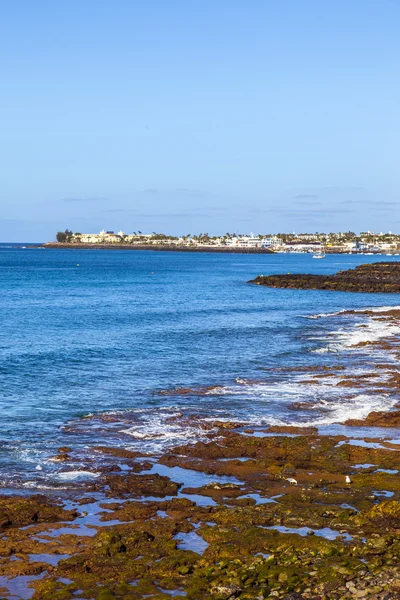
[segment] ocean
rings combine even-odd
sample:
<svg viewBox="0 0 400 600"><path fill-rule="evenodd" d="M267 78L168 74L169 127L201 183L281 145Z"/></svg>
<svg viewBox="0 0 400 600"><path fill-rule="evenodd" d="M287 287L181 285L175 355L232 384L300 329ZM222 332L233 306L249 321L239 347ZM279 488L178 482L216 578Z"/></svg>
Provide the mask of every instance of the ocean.
<svg viewBox="0 0 400 600"><path fill-rule="evenodd" d="M397 326L352 311L400 305L397 295L268 289L246 283L258 274L307 272L329 274L364 263L395 259L384 256L329 255L323 260L313 260L311 255L247 255L138 251L33 249L0 244L0 484L2 493L17 490L63 489L85 475L88 462L96 463L96 445L117 445L141 451L161 452L168 446L202 438L203 430L198 421L235 420L252 427L264 424L306 424L327 427L351 417L363 418L372 410L386 410L398 402L394 391L370 383L353 389L337 386L343 369L358 376L373 373L376 362L392 363L397 359L385 350L358 344L398 335ZM51 460L61 445L73 448L78 458L69 482L62 471L62 465ZM309 372L324 368L331 376L317 382L310 381Z"/></svg>

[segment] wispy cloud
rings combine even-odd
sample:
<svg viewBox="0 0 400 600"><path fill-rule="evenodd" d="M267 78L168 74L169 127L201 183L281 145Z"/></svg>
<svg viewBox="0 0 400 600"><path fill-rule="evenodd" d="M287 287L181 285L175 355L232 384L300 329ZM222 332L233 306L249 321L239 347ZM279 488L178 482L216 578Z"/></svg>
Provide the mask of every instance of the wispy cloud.
<svg viewBox="0 0 400 600"><path fill-rule="evenodd" d="M138 193L147 195L158 196L174 196L197 197L197 198L204 197L209 197L213 196L212 192L205 190L200 190L182 187L183 188L172 188L168 189L156 188L150 188L142 190Z"/></svg>
<svg viewBox="0 0 400 600"><path fill-rule="evenodd" d="M341 204L363 205L367 205L371 207L382 208L387 207L385 208L392 207L400 208L400 204L396 202L391 201L371 200L350 200L346 201L342 201Z"/></svg>
<svg viewBox="0 0 400 600"><path fill-rule="evenodd" d="M277 214L287 215L312 216L327 215L346 214L350 214L354 213L354 210L350 209L320 208L316 209L305 208L305 209L276 208L272 208L265 212L271 212Z"/></svg>
<svg viewBox="0 0 400 600"><path fill-rule="evenodd" d="M296 202L296 206L308 206L312 207L321 206L322 204L322 202L317 200L300 200Z"/></svg>
<svg viewBox="0 0 400 600"><path fill-rule="evenodd" d="M139 210L131 208L124 208L122 207L118 208L104 209L104 213L129 213L138 218L142 218L174 217L180 218L187 217L187 218L198 217L218 218L220 213L224 213L229 209L221 207L215 207L203 206L205 207L182 208L176 207L170 212L143 212Z"/></svg>
<svg viewBox="0 0 400 600"><path fill-rule="evenodd" d="M175 212L170 212L148 213L140 213L142 212L135 213L135 217L148 219L149 218L191 218L195 217L200 218L198 217L207 218L215 218L215 215L206 211L202 212L187 211Z"/></svg>
<svg viewBox="0 0 400 600"><path fill-rule="evenodd" d="M306 194L296 194L298 195L294 196L294 199L299 200L315 200L319 198L320 197L316 194L310 194L304 193Z"/></svg>
<svg viewBox="0 0 400 600"><path fill-rule="evenodd" d="M82 203L99 202L103 202L108 201L106 198L102 197L68 197L62 199L61 202L70 203Z"/></svg>
<svg viewBox="0 0 400 600"><path fill-rule="evenodd" d="M360 186L347 186L349 187L343 186L344 187L338 186L326 186L322 188L321 187L320 192L337 193L347 193L352 192L357 193L366 191L364 187Z"/></svg>

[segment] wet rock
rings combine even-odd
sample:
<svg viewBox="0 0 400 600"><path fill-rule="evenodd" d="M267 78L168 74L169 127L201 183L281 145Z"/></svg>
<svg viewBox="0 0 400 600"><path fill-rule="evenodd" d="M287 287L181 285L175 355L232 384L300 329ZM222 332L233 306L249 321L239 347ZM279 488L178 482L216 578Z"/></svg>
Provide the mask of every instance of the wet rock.
<svg viewBox="0 0 400 600"><path fill-rule="evenodd" d="M236 429L242 426L243 424L238 422L220 421L216 420L218 421L212 421L213 426L218 428L221 429L232 429L230 430Z"/></svg>
<svg viewBox="0 0 400 600"><path fill-rule="evenodd" d="M400 502L394 501L389 501L387 502L383 502L371 508L370 510L359 513L355 519L358 524L363 525L368 525L372 526L376 529L387 530L400 530Z"/></svg>
<svg viewBox="0 0 400 600"><path fill-rule="evenodd" d="M175 483L165 476L161 476L157 474L141 475L116 475L112 474L105 477L101 483L96 485L100 489L106 485L108 487L107 496L130 496L137 497L148 496L163 497L176 495L181 484Z"/></svg>
<svg viewBox="0 0 400 600"><path fill-rule="evenodd" d="M146 455L142 453L125 449L125 448L112 447L102 446L96 446L92 450L111 456L121 458L128 458L132 459L136 458L145 457Z"/></svg>
<svg viewBox="0 0 400 600"><path fill-rule="evenodd" d="M369 414L365 419L349 419L342 424L349 426L365 427L369 426L376 427L400 427L400 410L387 412L374 411Z"/></svg>
<svg viewBox="0 0 400 600"><path fill-rule="evenodd" d="M5 496L0 497L0 531L12 527L21 527L36 523L46 522L51 523L59 521L69 521L74 519L78 514L76 511L66 510L61 506L48 500L45 496L39 495L28 497L15 497Z"/></svg>
<svg viewBox="0 0 400 600"><path fill-rule="evenodd" d="M206 395L214 391L219 389L218 386L207 386L203 387L195 388L185 387L177 388L158 391L158 395L167 396L180 396L195 395L197 396ZM183 415L177 416L170 418L174 420L179 420Z"/></svg>
<svg viewBox="0 0 400 600"><path fill-rule="evenodd" d="M306 410L321 409L321 407L319 403L308 401L302 401L304 402L298 401L300 402L294 402L288 405L288 410L294 410L292 411L302 410Z"/></svg>
<svg viewBox="0 0 400 600"><path fill-rule="evenodd" d="M70 460L70 458L69 454L60 452L60 453L50 458L51 461L56 462L64 462Z"/></svg>
<svg viewBox="0 0 400 600"><path fill-rule="evenodd" d="M242 591L241 587L234 585L229 586L217 586L211 589L211 594L222 600L230 600L236 598L238 598Z"/></svg>
<svg viewBox="0 0 400 600"><path fill-rule="evenodd" d="M69 521L59 505L36 499L35 508L56 511L32 521L33 504L18 523L31 525L27 530L9 526L10 514L3 512L3 537L0 548L0 576L47 572L43 579L35 582L33 600L71 600L76 597L137 599L145 597L169 597L163 590L180 591L192 600L220 600L224 599L258 600L267 597L290 600L348 600L359 597L380 600L395 600L400 592L400 538L400 479L396 475L374 471L379 468L400 469L400 453L386 448L371 448L347 444L345 436L320 436L313 428L307 435L254 437L243 435L233 429L210 432L210 442L184 446L171 450L159 460L160 464L183 467L218 476L234 476L244 484L214 482L200 488L184 489L180 492L194 496L162 499L178 493L179 483L155 474L112 473L103 475L85 487L86 492L101 492L116 500L102 502L94 530L89 524L89 536L82 535L80 519L76 526L57 523L51 524L51 519ZM41 555L72 554L54 565L29 560L29 554ZM96 495L82 497L82 489L77 497L81 504L95 504ZM100 451L112 468L117 454ZM389 501L376 491L394 489L395 496ZM209 544L202 555L195 550L198 540ZM7 498L8 509L18 504L22 498ZM295 475L298 486L291 486L284 477ZM345 486L344 474L351 474L353 486ZM373 468L362 470L354 466L365 463L374 464ZM21 504L16 514L25 514ZM185 536L185 550L180 543Z"/></svg>
<svg viewBox="0 0 400 600"><path fill-rule="evenodd" d="M75 502L80 505L90 504L91 503L95 502L95 498L93 497L86 497L86 496L84 497L75 499Z"/></svg>
<svg viewBox="0 0 400 600"><path fill-rule="evenodd" d="M267 429L267 432L272 433L287 433L294 434L309 435L313 435L318 433L318 429L314 427L289 426L272 426ZM303 404L302 402L298 404Z"/></svg>
<svg viewBox="0 0 400 600"><path fill-rule="evenodd" d="M205 485L203 489L224 490L240 490L241 486L236 484L230 483L224 483L212 482L210 483Z"/></svg>

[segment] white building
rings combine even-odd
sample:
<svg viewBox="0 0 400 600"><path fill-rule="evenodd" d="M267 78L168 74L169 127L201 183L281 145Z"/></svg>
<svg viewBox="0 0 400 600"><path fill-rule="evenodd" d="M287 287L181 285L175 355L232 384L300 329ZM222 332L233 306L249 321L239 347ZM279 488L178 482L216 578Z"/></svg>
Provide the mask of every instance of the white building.
<svg viewBox="0 0 400 600"><path fill-rule="evenodd" d="M74 240L83 243L117 243L122 241L124 236L123 232L119 232L119 234L116 234L112 231L107 231L103 230L98 234L88 233L84 234L74 235Z"/></svg>
<svg viewBox="0 0 400 600"><path fill-rule="evenodd" d="M275 249L281 246L282 246L282 241L277 236L273 236L267 238L267 237L262 239L262 247L268 248L271 249Z"/></svg>
<svg viewBox="0 0 400 600"><path fill-rule="evenodd" d="M238 237L234 237L230 238L226 241L226 245L231 247L244 248L261 248L263 245L263 239L258 237L250 236L242 236Z"/></svg>

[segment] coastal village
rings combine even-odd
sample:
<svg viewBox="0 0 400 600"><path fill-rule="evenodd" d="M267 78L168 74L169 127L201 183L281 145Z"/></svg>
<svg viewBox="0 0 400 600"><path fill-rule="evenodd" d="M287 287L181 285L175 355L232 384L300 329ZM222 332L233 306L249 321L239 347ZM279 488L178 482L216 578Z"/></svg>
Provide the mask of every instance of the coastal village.
<svg viewBox="0 0 400 600"><path fill-rule="evenodd" d="M178 237L155 232L146 234L140 231L129 233L102 230L98 233L74 233L68 229L63 232L58 232L56 238L58 243L98 245L157 246L165 246L178 249L232 249L263 250L278 253L314 253L318 252L331 253L386 254L398 254L400 250L400 235L391 233L362 232L358 235L354 232L324 233L306 233L252 234L227 233L221 236L211 236L207 233L189 234Z"/></svg>

